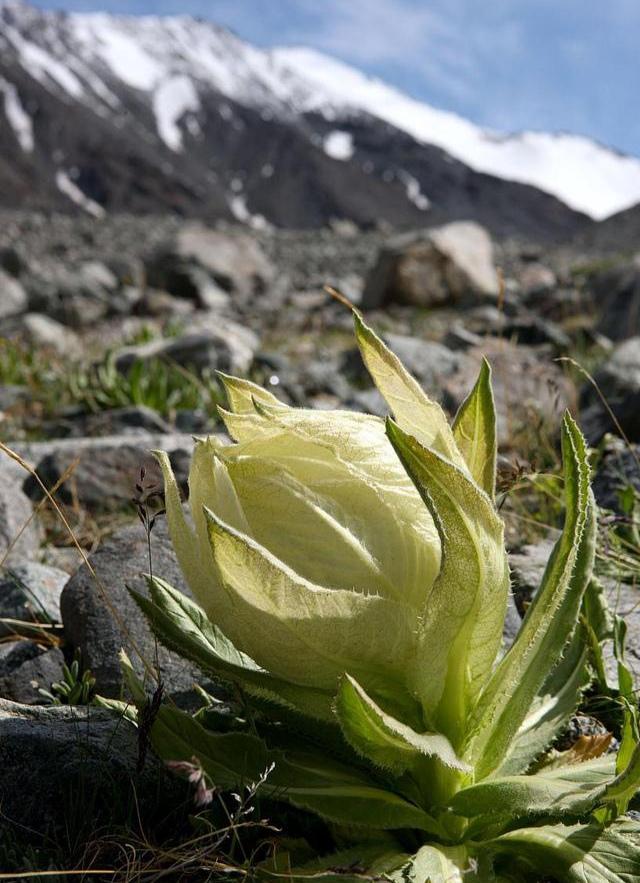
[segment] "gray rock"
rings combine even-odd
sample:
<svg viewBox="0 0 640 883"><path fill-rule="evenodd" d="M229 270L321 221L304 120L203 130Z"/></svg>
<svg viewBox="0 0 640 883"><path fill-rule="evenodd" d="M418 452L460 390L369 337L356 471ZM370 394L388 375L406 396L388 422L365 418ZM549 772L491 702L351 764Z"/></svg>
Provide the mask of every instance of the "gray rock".
<svg viewBox="0 0 640 883"><path fill-rule="evenodd" d="M622 439L612 436L607 439L598 461L596 472L592 482L594 493L597 501L600 506L618 513L622 512L620 504L620 492L630 486L640 493L640 467L638 463L640 456L640 447L632 444L630 449Z"/></svg>
<svg viewBox="0 0 640 883"><path fill-rule="evenodd" d="M127 591L127 586L147 595L146 583L141 575L149 571L149 565L146 535L141 525L137 524L117 531L90 558L95 576L83 565L66 585L62 595L61 608L66 637L72 646L81 650L83 662L97 678L97 690L105 696L116 697L121 694L122 681L117 654L124 646L140 676L145 670L138 654L138 650L150 666L154 664L155 642L147 623ZM203 678L193 667L175 654L159 647L159 661L167 691L178 701L186 701L194 682L202 682ZM179 567L163 520L159 520L152 534L152 557L153 571L177 588L190 594Z"/></svg>
<svg viewBox="0 0 640 883"><path fill-rule="evenodd" d="M52 684L62 678L64 659L61 651L58 647L45 648L34 642L26 641L0 644L0 697L29 705L41 704L44 700L39 690L50 690Z"/></svg>
<svg viewBox="0 0 640 883"><path fill-rule="evenodd" d="M517 317L511 318L505 322L502 333L507 337L516 340L520 343L528 345L550 344L553 348L559 351L566 351L571 345L571 339L555 322L530 314L522 314Z"/></svg>
<svg viewBox="0 0 640 883"><path fill-rule="evenodd" d="M19 314L26 311L28 307L28 296L21 283L0 268L0 319Z"/></svg>
<svg viewBox="0 0 640 883"><path fill-rule="evenodd" d="M632 441L640 441L640 337L632 337L617 347L595 374L594 378L600 390L628 438ZM580 392L581 421L588 440L591 444L596 444L606 432L617 432L616 426L602 402L598 393L591 383L585 382Z"/></svg>
<svg viewBox="0 0 640 883"><path fill-rule="evenodd" d="M0 574L0 617L29 622L60 622L60 597L69 575L63 570L35 562L26 562L5 568ZM0 635L10 633L14 630L8 625L0 624Z"/></svg>
<svg viewBox="0 0 640 883"><path fill-rule="evenodd" d="M636 688L640 687L640 590L636 585L618 584L612 581L607 587L607 597L610 608L625 621L627 629L626 634L625 660L633 675ZM608 651L609 659L612 655L612 650L609 646ZM609 670L613 669L613 665L609 664Z"/></svg>
<svg viewBox="0 0 640 883"><path fill-rule="evenodd" d="M41 540L41 532L38 521L32 518L33 512L31 502L20 487L26 475L12 462L0 454L0 560L7 564L14 564L36 556Z"/></svg>
<svg viewBox="0 0 640 883"><path fill-rule="evenodd" d="M498 417L499 440L501 445L509 445L513 439L513 431L519 427L529 425L533 419L543 419L550 432L555 432L560 422L563 411L572 401L573 390L559 366L553 360L550 353L541 353L539 348L513 344L508 339L486 338L481 346L468 349L456 372L444 378L442 395L451 413L455 412L475 383L484 357L488 359L493 371L493 387Z"/></svg>
<svg viewBox="0 0 640 883"><path fill-rule="evenodd" d="M404 234L388 242L380 251L377 262L367 279L362 298L362 308L378 308L391 301L426 307L440 305L458 301L464 297L496 299L499 290L498 277L493 261L493 249L490 236L481 226L473 222L455 222L416 233Z"/></svg>
<svg viewBox="0 0 640 883"><path fill-rule="evenodd" d="M137 435L141 433L171 434L171 426L154 410L144 405L132 406L111 409L93 414L84 415L79 419L72 422L70 427L71 435L84 437L91 436Z"/></svg>
<svg viewBox="0 0 640 883"><path fill-rule="evenodd" d="M63 546L45 545L40 552L42 563L50 567L63 571L69 576L73 574L81 564L83 559L78 549L74 546Z"/></svg>
<svg viewBox="0 0 640 883"><path fill-rule="evenodd" d="M112 292L118 288L118 280L114 273L102 262L94 260L82 263L78 268L78 275L89 288L94 289L100 289Z"/></svg>
<svg viewBox="0 0 640 883"><path fill-rule="evenodd" d="M516 606L522 616L524 614L526 605L531 601L538 589L547 564L554 546L554 541L550 539L539 543L526 545L516 551L510 553L509 558L512 586Z"/></svg>
<svg viewBox="0 0 640 883"><path fill-rule="evenodd" d="M153 341L145 344L123 348L116 354L115 361L116 367L121 371L126 371L137 361L147 361L158 358L167 359L185 367L200 370L219 370L239 374L245 374L249 369L259 345L258 338L251 330L234 322L217 317L209 322L209 326L175 338Z"/></svg>
<svg viewBox="0 0 640 883"><path fill-rule="evenodd" d="M399 357L403 364L427 391L437 394L441 389L441 382L443 378L453 375L459 370L465 359L463 354L453 352L442 344L435 342L397 334L388 334L384 337L391 350Z"/></svg>
<svg viewBox="0 0 640 883"><path fill-rule="evenodd" d="M183 225L174 240L158 250L146 260L146 269L148 281L151 286L163 289L174 295L198 301L201 297L200 290L204 277L195 275L193 271L198 268L206 271L209 277L221 290L235 295L248 296L263 293L275 277L275 269L254 238L242 233L228 234L219 230L213 230L196 223Z"/></svg>
<svg viewBox="0 0 640 883"><path fill-rule="evenodd" d="M373 387L366 390L357 390L352 392L347 404L355 410L377 416L384 417L389 414L389 408L377 388Z"/></svg>
<svg viewBox="0 0 640 883"><path fill-rule="evenodd" d="M477 334L465 327L462 323L456 322L450 328L441 342L447 349L455 351L463 351L471 347L482 345L482 338Z"/></svg>
<svg viewBox="0 0 640 883"><path fill-rule="evenodd" d="M12 246L5 246L0 249L0 268L17 279L26 268L26 265L22 256L18 250Z"/></svg>
<svg viewBox="0 0 640 883"><path fill-rule="evenodd" d="M527 262L519 275L519 283L524 297L528 299L538 297L545 294L554 289L557 285L557 278L555 273L548 267L538 262Z"/></svg>
<svg viewBox="0 0 640 883"><path fill-rule="evenodd" d="M633 675L636 685L640 685L640 588L608 579L604 583L605 594L610 608L613 612L623 618L627 626L626 649L626 661ZM538 589L554 543L547 541L536 545L526 546L509 556L514 594L519 611L524 614L524 604L530 601ZM608 675L615 681L615 666L613 662L613 650L608 642L604 648L605 663Z"/></svg>
<svg viewBox="0 0 640 883"><path fill-rule="evenodd" d="M34 845L46 834L59 844L65 843L70 835L82 844L105 824L112 830L137 814L138 802L143 818L156 807L177 805L184 790L174 778L166 776L150 753L142 775L136 774L137 730L118 715L106 710L90 707L48 707L22 705L0 699L0 800L3 810L3 832Z"/></svg>
<svg viewBox="0 0 640 883"><path fill-rule="evenodd" d="M146 482L161 485L159 469L150 451L159 449L168 451L179 481L185 483L193 440L191 436L178 434L160 435L141 433L97 438L61 439L40 443L27 443L16 447L25 451L26 459L35 464L41 479L51 487L76 464L58 491L59 498L66 502L77 500L81 505L96 511L113 511L126 506L134 495L134 487L143 466L147 471ZM31 477L24 484L25 492L34 499L42 495L38 485Z"/></svg>
<svg viewBox="0 0 640 883"><path fill-rule="evenodd" d="M590 294L599 317L597 327L598 331L613 340L618 341L640 334L640 254L632 260L593 274L587 281L586 286Z"/></svg>
<svg viewBox="0 0 640 883"><path fill-rule="evenodd" d="M2 416L1 412L7 411L19 403L29 398L30 394L29 390L25 387L11 384L4 384L0 386L0 417Z"/></svg>
<svg viewBox="0 0 640 883"><path fill-rule="evenodd" d="M175 296L165 291L153 288L146 288L137 304L136 310L139 314L162 318L186 319L195 310L195 305L186 300Z"/></svg>
<svg viewBox="0 0 640 883"><path fill-rule="evenodd" d="M505 649L511 646L517 636L521 625L522 619L515 602L513 595L509 594L508 599L504 624L503 629L503 641Z"/></svg>
<svg viewBox="0 0 640 883"><path fill-rule="evenodd" d="M25 282L28 294L30 310L48 315L66 325L76 328L90 327L101 320L108 314L113 291L103 287L79 268L67 267L43 274L32 274Z"/></svg>
<svg viewBox="0 0 640 883"><path fill-rule="evenodd" d="M55 319L42 313L29 312L14 320L9 327L5 328L5 333L11 336L17 336L29 342L32 346L52 350L66 357L78 356L82 350L80 339L74 331Z"/></svg>

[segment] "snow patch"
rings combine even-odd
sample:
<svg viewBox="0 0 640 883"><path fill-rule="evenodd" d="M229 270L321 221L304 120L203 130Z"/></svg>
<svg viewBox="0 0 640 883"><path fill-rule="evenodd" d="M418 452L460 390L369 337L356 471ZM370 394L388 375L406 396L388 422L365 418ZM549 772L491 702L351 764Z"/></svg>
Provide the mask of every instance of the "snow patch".
<svg viewBox="0 0 640 883"><path fill-rule="evenodd" d="M402 169L398 175L405 185L407 197L417 208L423 211L428 210L431 205L429 198L422 193L420 185L417 179Z"/></svg>
<svg viewBox="0 0 640 883"><path fill-rule="evenodd" d="M247 204L246 196L237 194L229 197L229 206L235 218L242 223L244 223L257 230L268 230L271 226L268 221L261 214L254 214L249 211Z"/></svg>
<svg viewBox="0 0 640 883"><path fill-rule="evenodd" d="M347 161L352 158L354 151L353 137L351 133L339 130L334 130L325 137L323 143L323 148L326 154L333 159L340 161Z"/></svg>
<svg viewBox="0 0 640 883"><path fill-rule="evenodd" d="M83 210L97 218L103 217L106 214L104 208L84 194L80 188L74 183L67 172L59 169L56 174L56 185L60 191Z"/></svg>
<svg viewBox="0 0 640 883"><path fill-rule="evenodd" d="M24 39L19 32L12 27L3 23L3 34L12 44L17 52L21 64L25 71L36 79L46 88L50 90L52 80L67 93L73 97L79 99L84 95L84 88L80 81L65 64L59 61L49 52L37 45Z"/></svg>
<svg viewBox="0 0 640 883"><path fill-rule="evenodd" d="M143 90L151 90L165 72L164 67L155 60L150 52L133 33L129 33L126 20L103 13L70 16L75 37L84 45L91 48L92 53L98 56L110 71L119 79L131 87Z"/></svg>
<svg viewBox="0 0 640 883"><path fill-rule="evenodd" d="M34 148L34 140L33 127L31 118L22 105L16 86L0 77L0 90L4 95L4 104L5 114L23 152L28 153L32 152Z"/></svg>
<svg viewBox="0 0 640 883"><path fill-rule="evenodd" d="M166 80L158 86L153 95L153 107L157 126L160 136L167 146L176 153L182 149L182 141L183 135L179 123L184 114L188 112L195 113L200 110L200 103L197 91L193 82L190 78L184 75L179 75Z"/></svg>

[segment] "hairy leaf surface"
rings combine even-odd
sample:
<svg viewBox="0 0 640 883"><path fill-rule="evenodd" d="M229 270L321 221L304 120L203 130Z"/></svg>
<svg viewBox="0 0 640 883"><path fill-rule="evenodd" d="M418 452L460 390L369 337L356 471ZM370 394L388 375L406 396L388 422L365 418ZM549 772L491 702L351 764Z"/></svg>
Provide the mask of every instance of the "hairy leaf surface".
<svg viewBox="0 0 640 883"><path fill-rule="evenodd" d="M465 461L459 449L446 416L439 404L428 397L417 382L408 372L399 359L365 323L358 311L353 311L356 337L365 364L378 390L387 403L399 426L426 447L433 448L461 468L466 468Z"/></svg>
<svg viewBox="0 0 640 883"><path fill-rule="evenodd" d="M503 526L489 498L465 473L436 453L423 447L389 420L387 433L401 461L430 510L439 531L443 553L441 571L425 604L421 640L415 671L415 688L429 715L438 709L436 721L450 734L463 732L468 711L488 677L501 644L508 589L508 566L503 539Z"/></svg>
<svg viewBox="0 0 640 883"><path fill-rule="evenodd" d="M573 633L584 592L591 576L594 554L596 523L584 439L570 415L566 413L563 424L562 444L567 512L563 532L555 547L544 575L540 590L529 608L516 640L494 672L475 713L467 743L466 758L474 765L478 779L488 776L501 764L515 735L528 713L540 688L552 667L556 665Z"/></svg>
<svg viewBox="0 0 640 883"><path fill-rule="evenodd" d="M434 756L446 766L465 771L469 769L457 756L448 739L440 733L420 733L383 711L367 694L354 678L346 675L340 682L336 703L336 710L345 737L355 750L369 759L376 765L400 772L411 769L422 756Z"/></svg>
<svg viewBox="0 0 640 883"><path fill-rule="evenodd" d="M495 491L497 448L497 427L495 406L491 383L491 369L488 362L484 358L477 382L471 392L461 405L455 418L453 426L454 438L464 458L471 475L478 485L493 499Z"/></svg>

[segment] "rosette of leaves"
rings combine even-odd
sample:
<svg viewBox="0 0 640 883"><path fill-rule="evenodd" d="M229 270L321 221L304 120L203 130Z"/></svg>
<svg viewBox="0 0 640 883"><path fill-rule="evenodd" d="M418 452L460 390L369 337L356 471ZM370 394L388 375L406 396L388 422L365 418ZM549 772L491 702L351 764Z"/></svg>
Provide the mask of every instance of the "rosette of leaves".
<svg viewBox="0 0 640 883"><path fill-rule="evenodd" d="M178 710L162 706L150 732L156 751L168 762L198 760L212 784L223 790L254 781L273 763L261 793L323 817L339 835L340 853L291 869L295 855L266 864L263 873L343 879L364 876L436 882L540 879L618 883L640 879L640 826L624 814L640 783L640 752L635 711L630 703L619 753L600 755L598 750L549 751L565 728L589 679L587 639L580 622L589 616L592 638L598 604L592 577L596 524L584 439L569 413L561 425L566 522L514 644L503 654L502 632L509 589L509 573L501 520L495 506L496 422L489 366L483 363L477 383L450 426L440 406L429 399L399 361L355 313L356 337L368 370L394 417L386 421L363 414L290 408L247 380L223 377L231 408L221 413L234 444L198 441L191 466L187 515L166 455L157 454L164 473L167 516L174 547L197 604L158 578L150 579L150 597L134 596L161 641L198 664L204 672L237 685L254 711L244 731L220 732Z"/></svg>

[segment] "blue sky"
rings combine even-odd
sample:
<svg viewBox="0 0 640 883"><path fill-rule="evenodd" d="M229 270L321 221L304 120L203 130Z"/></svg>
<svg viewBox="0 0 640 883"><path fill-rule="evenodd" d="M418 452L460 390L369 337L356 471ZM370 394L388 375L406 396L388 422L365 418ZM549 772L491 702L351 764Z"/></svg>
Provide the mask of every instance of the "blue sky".
<svg viewBox="0 0 640 883"><path fill-rule="evenodd" d="M233 28L241 36L260 45L306 44L336 55L434 105L461 113L479 124L507 131L529 128L580 132L627 152L640 155L640 0L403 0L151 0L45 0L35 5L72 10L103 10L134 14L187 13L206 17Z"/></svg>

